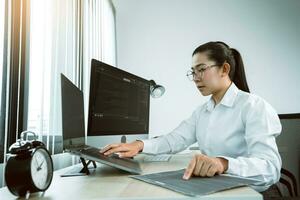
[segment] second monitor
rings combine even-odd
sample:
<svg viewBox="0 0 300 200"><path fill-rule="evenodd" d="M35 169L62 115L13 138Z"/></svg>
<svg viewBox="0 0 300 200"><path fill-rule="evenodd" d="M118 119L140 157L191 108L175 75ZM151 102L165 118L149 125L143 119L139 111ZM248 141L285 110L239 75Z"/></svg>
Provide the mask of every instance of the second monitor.
<svg viewBox="0 0 300 200"><path fill-rule="evenodd" d="M88 126L87 135L88 133L88 144L93 145L103 146L110 143L119 143L123 137L123 142L125 142L125 137L128 140L143 139L147 139L149 131L150 86L149 81L140 77L102 62L92 59L91 66L90 94L89 101Z"/></svg>

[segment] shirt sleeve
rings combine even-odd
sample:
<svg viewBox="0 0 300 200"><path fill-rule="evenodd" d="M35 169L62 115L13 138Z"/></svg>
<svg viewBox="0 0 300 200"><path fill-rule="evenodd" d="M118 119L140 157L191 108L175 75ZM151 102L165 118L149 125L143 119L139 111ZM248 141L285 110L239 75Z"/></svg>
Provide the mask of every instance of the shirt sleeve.
<svg viewBox="0 0 300 200"><path fill-rule="evenodd" d="M268 103L261 99L259 99L248 107L245 117L245 139L247 144L248 156L232 158L233 157L219 156L228 160L228 168L226 173L255 179L258 180L257 184L257 190L264 190L279 180L280 176L281 164L282 166L281 158L278 151L275 138L281 133L282 127L278 116L275 110Z"/></svg>
<svg viewBox="0 0 300 200"><path fill-rule="evenodd" d="M179 126L172 131L171 133L155 138L147 140L142 140L144 144L144 147L142 153L151 154L177 153L185 149L192 144L196 142L196 133L197 113L197 108L189 118L181 122Z"/></svg>

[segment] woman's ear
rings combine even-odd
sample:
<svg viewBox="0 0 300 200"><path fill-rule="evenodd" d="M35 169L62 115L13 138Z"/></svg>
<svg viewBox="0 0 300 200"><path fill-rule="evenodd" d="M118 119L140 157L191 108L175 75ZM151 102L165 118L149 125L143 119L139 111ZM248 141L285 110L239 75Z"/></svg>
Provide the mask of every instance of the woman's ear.
<svg viewBox="0 0 300 200"><path fill-rule="evenodd" d="M225 62L222 67L222 77L226 76L227 74L229 76L230 69L230 65L226 62Z"/></svg>

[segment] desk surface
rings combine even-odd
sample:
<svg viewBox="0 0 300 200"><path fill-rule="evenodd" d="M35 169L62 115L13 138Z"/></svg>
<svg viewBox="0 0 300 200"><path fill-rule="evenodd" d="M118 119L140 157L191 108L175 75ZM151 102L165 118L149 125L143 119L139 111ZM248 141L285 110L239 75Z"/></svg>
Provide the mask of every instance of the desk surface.
<svg viewBox="0 0 300 200"><path fill-rule="evenodd" d="M66 177L61 177L59 176L73 167L70 167L55 171L52 183L49 188L44 194L43 198L48 200L55 199L68 199L72 200L79 199L146 199L196 199L161 187L153 185L127 177L132 174L98 163L97 164L97 168L88 176ZM141 167L144 173L144 174L158 172L181 169L186 167L192 157L192 154L180 154L178 155L173 155L169 162L143 162L143 157L146 155L139 155L135 158L141 162ZM223 199L238 200L242 199L253 200L263 200L262 195L248 187L241 187L201 197L197 199ZM6 187L0 189L0 200L13 199L17 198L11 194ZM30 199L41 199L41 193L31 195Z"/></svg>

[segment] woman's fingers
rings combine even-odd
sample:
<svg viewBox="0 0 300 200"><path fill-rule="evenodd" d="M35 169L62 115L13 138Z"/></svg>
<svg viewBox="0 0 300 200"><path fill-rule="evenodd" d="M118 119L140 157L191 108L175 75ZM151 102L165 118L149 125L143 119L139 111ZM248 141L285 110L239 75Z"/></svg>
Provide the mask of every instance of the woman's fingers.
<svg viewBox="0 0 300 200"><path fill-rule="evenodd" d="M119 157L130 157L134 156L140 152L143 148L143 143L140 141L135 141L131 143L120 143L112 144L105 146L101 151L100 149L100 153L104 153L104 155L109 155L113 153L118 153L119 155Z"/></svg>
<svg viewBox="0 0 300 200"><path fill-rule="evenodd" d="M196 165L196 156L194 156L192 160L190 162L186 170L185 171L183 178L183 179L188 180L191 176L193 173L194 169Z"/></svg>
<svg viewBox="0 0 300 200"><path fill-rule="evenodd" d="M131 151L129 151L127 152L119 153L119 157L121 158L125 158L132 157L136 155L137 154Z"/></svg>
<svg viewBox="0 0 300 200"><path fill-rule="evenodd" d="M195 176L199 176L201 171L201 169L204 164L203 160L199 159L197 155L196 161L196 165L194 170L193 173Z"/></svg>
<svg viewBox="0 0 300 200"><path fill-rule="evenodd" d="M212 165L209 161L210 160L205 160L203 165L202 166L201 170L200 171L200 176L204 177L207 176L207 173L209 169Z"/></svg>
<svg viewBox="0 0 300 200"><path fill-rule="evenodd" d="M99 151L101 152L99 153L103 153L109 150L109 149L117 147L121 145L120 143L116 144L111 144L107 145Z"/></svg>
<svg viewBox="0 0 300 200"><path fill-rule="evenodd" d="M189 164L188 168L187 168L183 177L185 180L189 179L192 175L204 177L210 177L216 175L214 174L218 174L223 173L223 171L219 169L222 168L222 163L217 160L220 158L217 158L209 157L205 155L199 154L194 157Z"/></svg>
<svg viewBox="0 0 300 200"><path fill-rule="evenodd" d="M211 166L208 171L207 174L208 177L211 177L215 175L217 171L217 168L213 166Z"/></svg>
<svg viewBox="0 0 300 200"><path fill-rule="evenodd" d="M109 155L113 153L116 153L129 151L131 150L127 148L126 145L120 145L116 147L114 147L105 152L104 155Z"/></svg>

